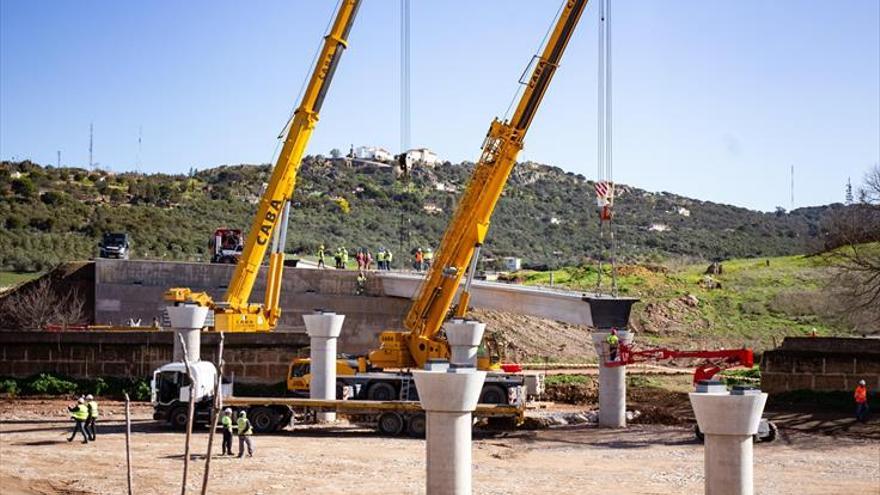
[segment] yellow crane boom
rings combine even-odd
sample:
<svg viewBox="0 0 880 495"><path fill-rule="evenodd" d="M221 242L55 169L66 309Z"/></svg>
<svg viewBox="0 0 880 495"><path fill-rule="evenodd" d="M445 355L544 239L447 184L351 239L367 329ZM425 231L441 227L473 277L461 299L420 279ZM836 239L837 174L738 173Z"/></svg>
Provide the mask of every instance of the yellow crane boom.
<svg viewBox="0 0 880 495"><path fill-rule="evenodd" d="M172 288L166 292L165 299L177 303L194 303L213 308L215 316L214 330L227 331L268 331L275 327L280 316L279 298L283 265L287 213L303 155L319 118L319 113L343 52L361 0L343 0L336 14L335 21L326 37L301 101L294 114L266 190L261 199L240 258L223 300L215 302L207 293L196 293L186 288ZM262 304L249 303L251 293L270 242L272 242L265 296Z"/></svg>
<svg viewBox="0 0 880 495"><path fill-rule="evenodd" d="M370 353L369 360L372 365L381 368L423 367L430 358L447 358L448 348L445 340L438 338L441 327L448 315L463 276L470 265L470 276L459 300L456 315L462 316L468 308L470 282L474 273L478 252L483 243L490 224L490 219L522 147L525 135L559 64L564 51L586 5L588 0L567 0L561 10L553 30L540 56L536 56L536 62L514 113L510 119L502 121L496 118L491 124L482 148L482 153L460 202L443 236L434 260L404 321L405 327L410 331L385 331L380 336L380 348Z"/></svg>

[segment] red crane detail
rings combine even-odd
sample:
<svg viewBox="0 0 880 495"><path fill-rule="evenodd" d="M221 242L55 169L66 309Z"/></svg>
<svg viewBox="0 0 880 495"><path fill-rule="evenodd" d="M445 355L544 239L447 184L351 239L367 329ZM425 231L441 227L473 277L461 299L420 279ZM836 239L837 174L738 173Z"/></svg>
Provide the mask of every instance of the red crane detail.
<svg viewBox="0 0 880 495"><path fill-rule="evenodd" d="M651 348L636 350L624 344L619 344L618 349L617 359L604 361L605 367L615 367L644 362L649 362L684 358L705 360L695 369L693 381L696 385L699 381L710 379L722 370L737 367L743 367L750 368L754 366L753 350L749 349L689 350L684 351L665 348Z"/></svg>

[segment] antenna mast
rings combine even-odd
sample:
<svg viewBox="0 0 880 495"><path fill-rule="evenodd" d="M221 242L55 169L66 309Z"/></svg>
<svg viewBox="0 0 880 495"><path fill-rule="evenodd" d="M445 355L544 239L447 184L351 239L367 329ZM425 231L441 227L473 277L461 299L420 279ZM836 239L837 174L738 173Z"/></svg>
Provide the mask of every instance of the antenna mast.
<svg viewBox="0 0 880 495"><path fill-rule="evenodd" d="M92 169L94 165L93 158L93 123L90 123L89 149L89 169Z"/></svg>

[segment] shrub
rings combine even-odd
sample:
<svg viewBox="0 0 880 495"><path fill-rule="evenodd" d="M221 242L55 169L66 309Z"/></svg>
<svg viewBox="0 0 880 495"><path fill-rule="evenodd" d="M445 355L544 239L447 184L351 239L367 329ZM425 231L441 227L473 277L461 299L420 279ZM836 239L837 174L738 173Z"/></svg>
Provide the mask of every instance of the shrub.
<svg viewBox="0 0 880 495"><path fill-rule="evenodd" d="M78 387L76 383L47 374L42 373L25 383L25 389L29 394L38 395L68 395L73 394L77 391Z"/></svg>
<svg viewBox="0 0 880 495"><path fill-rule="evenodd" d="M18 382L14 379L5 379L0 381L0 394L5 394L10 397L17 396L21 391Z"/></svg>

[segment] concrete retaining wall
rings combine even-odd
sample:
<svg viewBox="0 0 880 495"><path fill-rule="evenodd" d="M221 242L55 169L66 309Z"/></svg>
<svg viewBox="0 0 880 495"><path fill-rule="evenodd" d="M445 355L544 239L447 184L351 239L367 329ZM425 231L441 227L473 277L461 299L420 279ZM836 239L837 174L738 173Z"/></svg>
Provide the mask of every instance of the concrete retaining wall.
<svg viewBox="0 0 880 495"><path fill-rule="evenodd" d="M305 329L301 315L317 308L332 310L347 316L339 342L339 352L358 353L366 352L377 344L379 331L390 328L402 328L403 318L411 303L406 298L385 296L382 278L369 276L365 296L356 296L356 271L346 271L285 268L280 302L283 313L276 331L304 333ZM141 319L143 325L149 325L155 317L160 317L165 304L162 297L167 288L183 287L206 292L216 299L222 299L235 266L204 263L98 260L95 269L95 323L127 324L129 318ZM252 301L261 303L265 288L265 270L264 266L253 290Z"/></svg>
<svg viewBox="0 0 880 495"><path fill-rule="evenodd" d="M761 364L762 382L761 387L765 392L776 393L797 390L838 391L852 391L860 379L865 379L870 390L880 389L880 339L866 338L799 338L787 337L779 348L764 353Z"/></svg>
<svg viewBox="0 0 880 495"><path fill-rule="evenodd" d="M114 377L148 378L154 369L172 360L172 332L57 332L0 332L0 376L23 378L44 372L79 378ZM308 338L305 334L285 333L265 334L226 334L224 346L227 374L234 373L236 382L260 384L274 384L285 379L290 360L299 353L308 345ZM216 356L219 334L202 334L202 359L213 361Z"/></svg>

